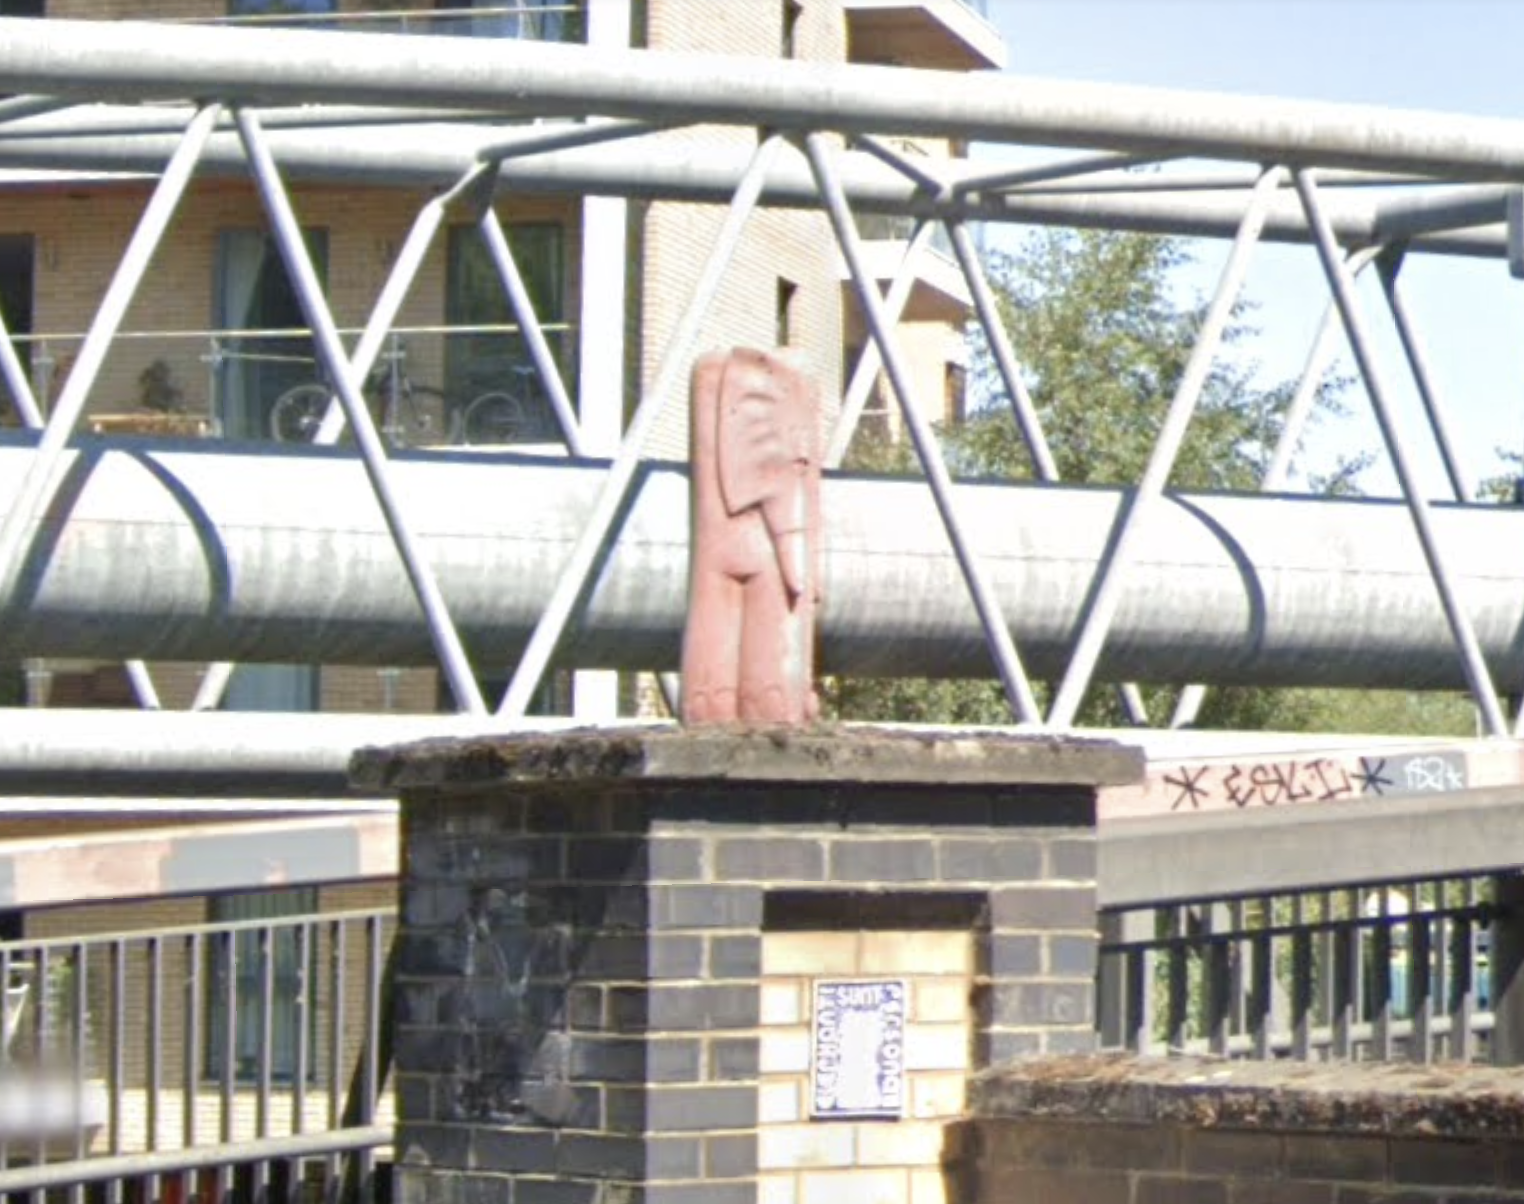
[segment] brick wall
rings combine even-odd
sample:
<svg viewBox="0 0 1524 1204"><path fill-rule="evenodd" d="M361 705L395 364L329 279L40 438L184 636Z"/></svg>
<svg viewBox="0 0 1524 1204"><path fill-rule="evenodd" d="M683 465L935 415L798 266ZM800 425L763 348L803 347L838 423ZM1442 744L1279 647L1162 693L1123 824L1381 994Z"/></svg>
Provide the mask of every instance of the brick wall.
<svg viewBox="0 0 1524 1204"><path fill-rule="evenodd" d="M965 1204L1453 1204L1497 1204L1524 1199L1524 1085L1506 1071L1484 1067L1212 1062L1202 1059L1075 1058L1013 1066L980 1084L970 1119L949 1131L946 1169L950 1200Z"/></svg>
<svg viewBox="0 0 1524 1204"><path fill-rule="evenodd" d="M447 777L461 786L405 790L403 915L398 957L397 1081L402 1201L462 1199L513 1185L514 1201L624 1199L598 1192L642 1185L645 1201L791 1204L830 1197L935 1204L943 1124L958 1110L969 1073L1017 1053L1089 1048L1094 957L1094 791L1080 786L747 782L726 753L729 781L553 784L463 785L495 764L493 752L462 743ZM810 1122L804 1102L811 983L827 975L908 979L909 1108L899 1121ZM583 768L579 737L521 738L512 746L563 748L555 764ZM630 740L682 744L684 733L659 733Z"/></svg>

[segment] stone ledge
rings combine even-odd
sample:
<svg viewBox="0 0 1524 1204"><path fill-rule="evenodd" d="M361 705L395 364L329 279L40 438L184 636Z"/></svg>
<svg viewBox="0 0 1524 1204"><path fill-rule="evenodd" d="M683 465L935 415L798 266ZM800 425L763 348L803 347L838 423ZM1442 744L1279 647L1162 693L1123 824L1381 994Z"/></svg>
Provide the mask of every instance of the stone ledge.
<svg viewBox="0 0 1524 1204"><path fill-rule="evenodd" d="M1065 785L1095 788L1140 782L1146 766L1141 749L1111 741L1019 734L820 727L805 729L682 729L671 727L630 727L429 740L399 746L358 749L350 763L351 782L359 788L376 791L473 789L496 783L686 782L829 783L842 782L920 785Z"/></svg>
<svg viewBox="0 0 1524 1204"><path fill-rule="evenodd" d="M1247 1062L1205 1058L1153 1059L1122 1055L1094 1055L1021 1060L988 1071L971 1084L970 1116L975 1119L1021 1119L1136 1124L1181 1124L1196 1128L1248 1129L1422 1137L1496 1138L1524 1136L1524 1080L1515 1069L1453 1064Z"/></svg>

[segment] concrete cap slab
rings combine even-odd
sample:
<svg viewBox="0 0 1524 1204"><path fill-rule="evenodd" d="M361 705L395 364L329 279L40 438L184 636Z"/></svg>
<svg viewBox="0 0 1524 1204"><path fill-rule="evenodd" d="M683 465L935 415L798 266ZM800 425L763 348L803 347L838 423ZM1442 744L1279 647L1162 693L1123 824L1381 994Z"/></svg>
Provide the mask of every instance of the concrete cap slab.
<svg viewBox="0 0 1524 1204"><path fill-rule="evenodd" d="M862 728L684 729L627 727L435 740L357 751L350 763L351 784L364 790L390 792L412 788L467 789L498 782L544 783L713 781L783 783L868 782L890 784L1118 786L1140 781L1146 767L1141 749L1113 741L1039 735L888 730Z"/></svg>

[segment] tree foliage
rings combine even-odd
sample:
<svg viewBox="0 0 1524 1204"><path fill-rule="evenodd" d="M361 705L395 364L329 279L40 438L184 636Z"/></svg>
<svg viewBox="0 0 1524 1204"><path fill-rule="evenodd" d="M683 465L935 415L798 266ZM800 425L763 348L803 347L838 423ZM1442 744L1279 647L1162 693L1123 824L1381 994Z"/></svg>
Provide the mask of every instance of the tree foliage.
<svg viewBox="0 0 1524 1204"><path fill-rule="evenodd" d="M1013 252L990 254L986 267L1061 479L1074 483L1134 484L1141 476L1191 355L1208 308L1199 297L1182 297L1179 280L1190 256L1180 241L1131 233L1052 231L1035 233ZM1241 306L1206 378L1204 390L1169 481L1174 489L1256 490L1273 452L1294 381L1264 386L1241 349L1253 331ZM1297 730L1340 727L1402 730L1409 722L1434 723L1434 708L1386 697L1370 708L1366 692L1224 688L1212 690L1199 720L1202 726ZM1009 723L1009 712L997 682L840 679L828 684L827 702L841 717L963 723ZM956 476L1030 479L1034 475L1032 456L1018 431L987 346L976 336L972 345L969 416L943 432L945 455ZM913 455L903 444L858 441L852 463L861 468L914 471ZM1093 687L1082 720L1096 725L1122 719L1110 687ZM1176 689L1156 687L1144 691L1154 723L1167 720ZM1325 483L1332 491L1353 491L1362 462L1339 464ZM1320 387L1318 410L1337 413L1347 381L1331 377ZM1465 725L1468 711L1453 703L1438 718L1446 725Z"/></svg>

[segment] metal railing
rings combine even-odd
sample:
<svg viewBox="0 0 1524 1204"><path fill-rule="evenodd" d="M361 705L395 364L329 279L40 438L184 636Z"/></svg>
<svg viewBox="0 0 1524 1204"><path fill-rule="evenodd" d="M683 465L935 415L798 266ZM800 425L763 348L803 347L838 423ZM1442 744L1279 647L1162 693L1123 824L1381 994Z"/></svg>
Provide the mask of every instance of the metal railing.
<svg viewBox="0 0 1524 1204"><path fill-rule="evenodd" d="M1432 1062L1487 1060L1493 1023L1489 957L1494 909L1491 879L1473 877L1207 901L1102 914L1097 1013L1103 1046L1147 1053L1207 1053L1234 1057Z"/></svg>
<svg viewBox="0 0 1524 1204"><path fill-rule="evenodd" d="M516 3L430 7L421 2L409 4L375 5L351 11L307 12L280 11L277 5L268 12L246 12L197 22L241 26L318 29L433 36L488 37L561 42L582 42L585 37L584 5L578 0L520 0Z"/></svg>
<svg viewBox="0 0 1524 1204"><path fill-rule="evenodd" d="M393 926L390 910L364 910L0 944L4 1044L0 1049L0 1195L69 1186L71 1199L81 1199L84 1183L100 1184L108 1204L129 1198L219 1201L231 1198L372 1198L378 1189L377 1155L390 1141L391 1100L383 1091L390 1061L383 1001L384 964Z"/></svg>

